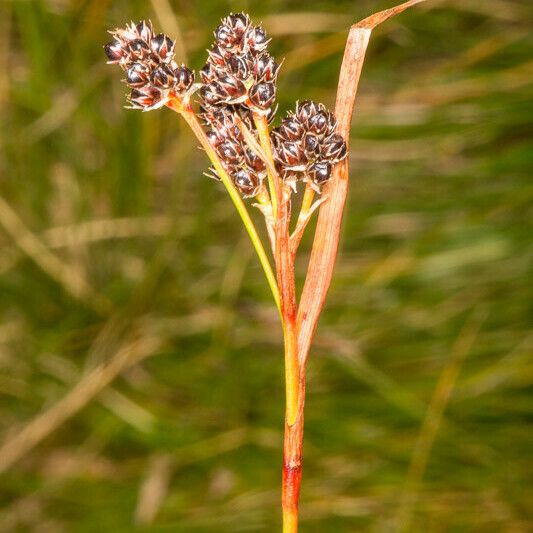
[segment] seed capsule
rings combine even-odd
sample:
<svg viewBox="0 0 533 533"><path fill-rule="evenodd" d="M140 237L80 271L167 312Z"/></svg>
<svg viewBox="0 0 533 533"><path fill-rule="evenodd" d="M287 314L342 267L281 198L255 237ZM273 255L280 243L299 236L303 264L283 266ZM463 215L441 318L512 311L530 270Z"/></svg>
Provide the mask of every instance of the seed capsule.
<svg viewBox="0 0 533 533"><path fill-rule="evenodd" d="M244 13L238 13L236 14L231 14L224 19L224 23L233 30L236 36L242 37L246 31L249 27L251 23L250 19L248 15Z"/></svg>
<svg viewBox="0 0 533 533"><path fill-rule="evenodd" d="M302 123L306 123L310 117L314 115L318 112L319 108L315 102L308 100L297 103L296 114L298 118Z"/></svg>
<svg viewBox="0 0 533 533"><path fill-rule="evenodd" d="M275 80L277 76L279 70L279 66L272 57L269 53L265 53L258 57L255 63L254 73L256 80L261 80L267 82Z"/></svg>
<svg viewBox="0 0 533 533"><path fill-rule="evenodd" d="M228 59L227 64L230 72L235 76L241 80L247 80L250 74L250 70L248 62L244 56L233 55Z"/></svg>
<svg viewBox="0 0 533 533"><path fill-rule="evenodd" d="M331 177L332 165L327 161L320 160L313 163L308 167L307 172L309 177L315 184L320 185L327 181Z"/></svg>
<svg viewBox="0 0 533 533"><path fill-rule="evenodd" d="M146 21L142 21L137 24L135 28L137 34L139 38L149 43L153 35L153 33L151 23L147 23Z"/></svg>
<svg viewBox="0 0 533 533"><path fill-rule="evenodd" d="M140 39L135 39L130 41L128 46L128 50L133 60L142 60L148 57L150 53L150 48L144 40Z"/></svg>
<svg viewBox="0 0 533 533"><path fill-rule="evenodd" d="M325 140L322 149L322 155L333 163L337 163L345 158L347 154L347 148L346 144L344 140L339 134L334 134Z"/></svg>
<svg viewBox="0 0 533 533"><path fill-rule="evenodd" d="M303 144L305 153L308 159L313 159L312 158L320 153L320 141L319 137L315 134L311 132L307 132L304 137Z"/></svg>
<svg viewBox="0 0 533 533"><path fill-rule="evenodd" d="M175 42L166 35L161 33L154 37L151 41L151 48L154 53L158 55L161 60L165 62L171 62L174 52Z"/></svg>
<svg viewBox="0 0 533 533"><path fill-rule="evenodd" d="M140 109L147 110L156 106L161 103L162 98L162 94L159 90L151 86L147 86L140 89L133 89L129 97L129 101L134 109Z"/></svg>
<svg viewBox="0 0 533 533"><path fill-rule="evenodd" d="M145 65L141 63L133 63L131 67L127 70L127 82L131 87L138 88L143 86L150 81L150 72L149 68Z"/></svg>
<svg viewBox="0 0 533 533"><path fill-rule="evenodd" d="M303 153L301 147L299 143L291 142L283 142L277 149L277 154L279 162L284 166L289 167L297 167L301 165L305 162Z"/></svg>
<svg viewBox="0 0 533 533"><path fill-rule="evenodd" d="M226 74L218 78L218 83L220 86L222 91L225 95L228 102L239 99L245 95L247 91L245 86L242 81L238 79L230 74Z"/></svg>
<svg viewBox="0 0 533 533"><path fill-rule="evenodd" d="M200 78L204 84L206 84L210 83L215 80L216 72L214 67L212 63L208 62L199 70Z"/></svg>
<svg viewBox="0 0 533 533"><path fill-rule="evenodd" d="M226 59L226 53L219 46L215 44L208 52L209 60L211 62L215 65L221 67L225 67Z"/></svg>
<svg viewBox="0 0 533 533"><path fill-rule="evenodd" d="M215 31L215 38L218 45L225 50L230 51L234 50L238 47L239 43L239 36L235 34L232 28L225 24L220 24Z"/></svg>
<svg viewBox="0 0 533 533"><path fill-rule="evenodd" d="M211 145L216 148L222 141L222 140L216 131L212 130L207 130L206 135Z"/></svg>
<svg viewBox="0 0 533 533"><path fill-rule="evenodd" d="M217 105L224 101L225 97L224 93L218 83L214 82L208 85L204 85L200 90L201 96L205 103L209 105Z"/></svg>
<svg viewBox="0 0 533 533"><path fill-rule="evenodd" d="M258 26L250 29L247 33L246 37L246 41L249 47L252 52L259 53L266 49L268 45L269 40L266 33L262 27Z"/></svg>
<svg viewBox="0 0 533 533"><path fill-rule="evenodd" d="M270 107L273 103L275 99L276 93L276 86L272 83L261 83L254 86L253 87L250 92L250 99L252 103L261 109L266 109Z"/></svg>
<svg viewBox="0 0 533 533"><path fill-rule="evenodd" d="M172 70L167 64L162 64L153 71L151 79L154 86L163 89L170 89L174 85L175 81L174 74Z"/></svg>
<svg viewBox="0 0 533 533"><path fill-rule="evenodd" d="M294 116L290 116L283 119L281 125L279 129L280 134L286 139L291 140L297 140L301 138L303 134L303 127L300 121Z"/></svg>
<svg viewBox="0 0 533 533"><path fill-rule="evenodd" d="M324 134L327 130L330 123L330 113L324 110L320 110L308 119L309 129L315 133L320 134Z"/></svg>
<svg viewBox="0 0 533 533"><path fill-rule="evenodd" d="M181 65L174 70L175 90L179 93L184 93L189 90L194 82L195 77L194 72L185 66Z"/></svg>
<svg viewBox="0 0 533 533"><path fill-rule="evenodd" d="M115 39L106 44L104 48L105 53L109 60L109 63L116 63L120 62L122 58L126 56L127 52L124 50L123 45L119 40Z"/></svg>
<svg viewBox="0 0 533 533"><path fill-rule="evenodd" d="M259 186L260 182L259 178L255 173L248 171L244 169L239 169L234 176L234 182L237 187L242 194L246 196L251 196L255 195Z"/></svg>
<svg viewBox="0 0 533 533"><path fill-rule="evenodd" d="M266 166L263 160L254 152L248 149L244 151L245 160L246 164L253 170L258 173L266 171Z"/></svg>
<svg viewBox="0 0 533 533"><path fill-rule="evenodd" d="M221 157L223 161L226 161L231 164L235 164L239 162L242 158L242 153L238 144L228 140L220 144L217 148L217 154Z"/></svg>

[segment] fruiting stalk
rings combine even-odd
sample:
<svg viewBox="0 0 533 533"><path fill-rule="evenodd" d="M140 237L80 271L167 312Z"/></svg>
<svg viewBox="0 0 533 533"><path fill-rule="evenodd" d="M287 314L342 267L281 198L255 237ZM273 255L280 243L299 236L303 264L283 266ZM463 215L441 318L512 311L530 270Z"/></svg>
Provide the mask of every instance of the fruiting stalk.
<svg viewBox="0 0 533 533"><path fill-rule="evenodd" d="M192 109L188 101L183 101L179 98L172 98L166 104L169 108L178 113L184 118L201 144L209 158L228 193L242 221L249 236L262 266L276 305L281 314L279 291L274 273L260 237L241 197L221 163L215 151L212 147L196 115Z"/></svg>
<svg viewBox="0 0 533 533"><path fill-rule="evenodd" d="M253 113L254 123L256 127L261 147L266 157L271 164L272 165L267 165L267 176L272 204L274 217L277 217L278 204L281 200L281 186L279 178L273 171L274 159L270 139L270 135L268 123L266 116L258 113Z"/></svg>

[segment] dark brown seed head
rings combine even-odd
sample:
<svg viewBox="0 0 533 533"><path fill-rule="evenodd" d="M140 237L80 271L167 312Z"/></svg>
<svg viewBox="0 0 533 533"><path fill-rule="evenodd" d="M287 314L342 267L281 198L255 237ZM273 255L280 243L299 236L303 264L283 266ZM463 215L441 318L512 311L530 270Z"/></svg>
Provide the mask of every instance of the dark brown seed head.
<svg viewBox="0 0 533 533"><path fill-rule="evenodd" d="M183 65L181 65L174 70L175 88L176 92L180 93L184 93L188 91L191 87L194 82L195 77L194 72L187 67Z"/></svg>
<svg viewBox="0 0 533 533"><path fill-rule="evenodd" d="M266 33L262 27L256 26L257 27L250 28L247 33L245 38L247 44L251 51L255 53L259 53L263 51L267 48L269 40Z"/></svg>
<svg viewBox="0 0 533 533"><path fill-rule="evenodd" d="M308 159L312 159L313 157L319 155L321 146L320 144L320 140L319 136L311 132L307 132L304 137L303 144L304 150L306 155Z"/></svg>
<svg viewBox="0 0 533 533"><path fill-rule="evenodd" d="M128 51L132 60L142 61L148 57L150 53L150 48L148 44L144 40L140 39L134 39L128 43Z"/></svg>
<svg viewBox="0 0 533 533"><path fill-rule="evenodd" d="M222 23L216 29L214 33L216 41L219 47L227 51L235 51L238 47L240 43L240 38L234 31L231 27L226 24Z"/></svg>
<svg viewBox="0 0 533 533"><path fill-rule="evenodd" d="M310 131L319 134L325 134L331 121L331 115L328 111L324 110L318 110L315 114L309 117L308 122L309 127Z"/></svg>
<svg viewBox="0 0 533 533"><path fill-rule="evenodd" d="M222 90L226 96L226 101L230 103L235 100L239 99L245 95L247 91L245 86L243 82L234 76L228 73L223 75L219 77L218 82Z"/></svg>
<svg viewBox="0 0 533 533"><path fill-rule="evenodd" d="M297 103L296 112L296 116L302 123L306 124L309 118L317 113L319 109L318 105L315 102L308 100Z"/></svg>
<svg viewBox="0 0 533 533"><path fill-rule="evenodd" d="M175 44L175 42L166 35L161 33L152 38L151 43L151 48L154 53L158 55L161 60L165 62L170 62L173 56Z"/></svg>
<svg viewBox="0 0 533 533"><path fill-rule="evenodd" d="M250 92L250 99L253 104L259 108L264 110L270 107L274 102L276 94L276 87L274 83L268 82L270 83L261 83L253 86Z"/></svg>
<svg viewBox="0 0 533 533"><path fill-rule="evenodd" d="M143 63L133 63L127 72L126 80L129 85L134 88L138 88L143 86L147 84L150 80L150 69Z"/></svg>
<svg viewBox="0 0 533 533"><path fill-rule="evenodd" d="M207 85L202 86L200 90L200 94L205 104L210 105L217 105L223 102L225 98L225 95L218 83L214 82Z"/></svg>
<svg viewBox="0 0 533 533"><path fill-rule="evenodd" d="M243 156L242 150L240 146L235 142L228 140L217 146L217 152L221 159L226 162L230 164L235 164L240 162Z"/></svg>
<svg viewBox="0 0 533 533"><path fill-rule="evenodd" d="M251 24L250 18L247 14L243 13L239 13L235 14L231 14L222 21L233 30L233 31L239 38L242 37Z"/></svg>
<svg viewBox="0 0 533 533"><path fill-rule="evenodd" d="M162 64L153 71L151 79L153 85L158 88L163 89L169 89L173 86L175 82L174 73L172 69L166 64Z"/></svg>
<svg viewBox="0 0 533 533"><path fill-rule="evenodd" d="M305 157L303 153L302 148L300 144L295 142L284 142L279 144L276 151L277 155L277 159L282 166L289 167L297 167L305 163Z"/></svg>
<svg viewBox="0 0 533 533"><path fill-rule="evenodd" d="M253 170L258 173L264 172L266 168L265 164L261 158L254 152L248 149L244 151L245 160L246 164Z"/></svg>
<svg viewBox="0 0 533 533"><path fill-rule="evenodd" d="M332 165L327 161L320 160L313 163L308 167L307 172L309 177L315 184L320 185L327 181L331 177Z"/></svg>
<svg viewBox="0 0 533 533"><path fill-rule="evenodd" d="M216 44L208 51L208 61L212 62L213 64L223 68L225 67L227 54Z"/></svg>
<svg viewBox="0 0 533 533"><path fill-rule="evenodd" d="M265 52L258 57L255 63L254 68L254 73L255 79L267 82L275 80L277 76L279 69L279 65L275 61L270 54Z"/></svg>
<svg viewBox="0 0 533 533"><path fill-rule="evenodd" d="M250 72L249 63L246 58L247 57L236 55L232 55L226 62L229 72L241 80L246 80L250 76Z"/></svg>
<svg viewBox="0 0 533 533"><path fill-rule="evenodd" d="M216 148L222 141L222 139L219 135L215 130L209 130L205 133L211 145Z"/></svg>
<svg viewBox="0 0 533 533"><path fill-rule="evenodd" d="M141 21L135 27L138 37L148 43L150 43L151 39L153 36L153 32L151 22Z"/></svg>
<svg viewBox="0 0 533 533"><path fill-rule="evenodd" d="M123 44L117 39L114 39L108 43L104 46L104 50L107 57L110 63L116 63L120 62L122 58L126 56L127 54L126 50L123 48Z"/></svg>
<svg viewBox="0 0 533 533"><path fill-rule="evenodd" d="M304 130L302 124L294 115L283 118L279 131L283 138L290 140L298 140L302 138Z"/></svg>
<svg viewBox="0 0 533 533"><path fill-rule="evenodd" d="M347 148L346 144L344 140L341 136L337 134L333 134L324 141L322 148L322 156L327 159L333 163L337 163L345 158L347 154Z"/></svg>
<svg viewBox="0 0 533 533"><path fill-rule="evenodd" d="M147 110L155 106L161 102L162 96L161 92L157 89L151 86L146 86L140 89L133 89L129 97L129 100L133 108Z"/></svg>
<svg viewBox="0 0 533 533"><path fill-rule="evenodd" d="M260 183L258 176L253 172L243 169L239 169L234 175L234 182L239 191L245 196L252 196L256 194Z"/></svg>
<svg viewBox="0 0 533 533"><path fill-rule="evenodd" d="M208 84L216 79L216 73L215 68L212 62L208 61L199 71L201 80L204 84Z"/></svg>

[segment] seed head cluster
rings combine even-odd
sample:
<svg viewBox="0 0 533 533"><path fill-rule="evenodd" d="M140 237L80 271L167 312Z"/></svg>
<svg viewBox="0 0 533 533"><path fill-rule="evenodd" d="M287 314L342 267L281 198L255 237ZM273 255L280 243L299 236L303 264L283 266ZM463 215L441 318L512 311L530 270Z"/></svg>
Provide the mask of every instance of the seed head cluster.
<svg viewBox="0 0 533 533"><path fill-rule="evenodd" d="M126 73L125 81L132 89L128 99L132 108L148 111L165 105L172 93L182 95L190 91L194 81L194 73L184 65L178 65L174 59L174 52L175 42L163 33L154 34L151 23L142 21L137 24L132 23L124 29L117 29L111 32L113 39L105 45L104 49L110 63L120 65Z"/></svg>
<svg viewBox="0 0 533 533"><path fill-rule="evenodd" d="M195 83L194 72L174 60L175 42L163 33L155 34L150 22L142 21L111 32L113 39L103 47L110 63L117 64L127 73L125 81L132 90L128 98L131 108L147 111L165 105L173 98L184 99L199 89L200 113L205 125L208 139L218 156L221 165L243 197L254 197L261 191L266 172L265 162L247 143L237 123L238 117L257 138L253 115L263 115L271 123L275 114L276 83L280 67L267 50L270 40L261 26L252 24L250 17L244 13L232 14L223 19L214 32L215 41L208 53L208 60L199 72L201 83ZM309 101L303 101L283 119L280 126L272 130L271 137L275 164L280 175L288 185L294 186L298 180L307 182L317 191L330 178L333 166L346 157L347 149L344 139L336 133L336 119L324 105ZM216 168L210 168L208 175L219 180Z"/></svg>
<svg viewBox="0 0 533 533"><path fill-rule="evenodd" d="M205 106L217 106L231 104L241 104L257 111L267 113L274 102L276 94L276 80L280 67L266 50L269 42L267 35L261 26L254 26L246 13L228 15L214 31L215 41L208 53L208 60L200 71L200 75L203 85L200 91Z"/></svg>
<svg viewBox="0 0 533 533"><path fill-rule="evenodd" d="M210 108L202 114L209 127L207 135L211 144L215 149L225 170L232 179L234 184L244 197L253 197L259 192L262 182L266 175L266 166L262 159L248 146L242 133L236 122L236 116L240 116L244 123L250 121L246 111L241 108L234 109L221 107L222 108ZM216 179L220 179L214 168L210 168L208 175Z"/></svg>
<svg viewBox="0 0 533 533"><path fill-rule="evenodd" d="M295 113L290 112L282 121L280 126L272 130L271 139L274 150L276 164L283 178L292 184L299 179L310 182L317 189L330 178L333 166L346 157L347 149L344 139L336 133L336 120L333 114L322 104L307 100L297 104Z"/></svg>

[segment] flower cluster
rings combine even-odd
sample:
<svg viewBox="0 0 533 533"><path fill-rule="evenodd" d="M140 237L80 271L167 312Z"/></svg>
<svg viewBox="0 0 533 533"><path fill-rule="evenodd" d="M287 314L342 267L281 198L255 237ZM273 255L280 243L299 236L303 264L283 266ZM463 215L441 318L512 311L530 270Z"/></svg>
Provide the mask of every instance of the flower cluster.
<svg viewBox="0 0 533 533"><path fill-rule="evenodd" d="M259 112L268 114L276 95L276 80L279 70L279 66L266 50L269 40L263 28L252 24L249 16L243 13L226 16L214 32L215 42L209 52L208 60L199 73L203 84L200 93L205 106L217 106L231 104L241 104Z"/></svg>
<svg viewBox="0 0 533 533"><path fill-rule="evenodd" d="M126 82L132 89L128 99L132 108L148 111L165 105L171 96L175 94L182 96L190 92L194 79L194 73L183 65L179 66L174 60L174 49L175 43L166 35L162 33L155 35L150 22L141 21L137 24L132 23L124 29L117 29L111 32L113 39L105 45L104 49L110 63L120 65L126 73Z"/></svg>
<svg viewBox="0 0 533 533"><path fill-rule="evenodd" d="M128 98L131 108L145 111L161 107L177 97L187 102L191 94L199 88L200 114L204 121L209 142L217 154L220 164L244 197L256 196L261 190L266 173L266 164L247 143L236 119L241 119L252 135L259 140L255 122L258 118L271 122L275 114L276 83L280 67L267 51L269 40L263 28L253 24L246 13L228 15L214 31L215 41L208 53L207 62L200 71L201 83L194 83L194 72L174 60L175 42L163 33L155 34L150 22L131 23L124 28L110 32L114 38L103 47L110 63L119 65L126 73L126 82L132 90ZM305 101L297 104L295 113L290 113L271 133L274 162L280 175L286 183L294 188L297 180L308 182L316 191L331 177L333 165L346 157L347 149L344 139L336 133L336 119L322 104ZM219 179L217 171L212 167L207 175Z"/></svg>
<svg viewBox="0 0 533 533"><path fill-rule="evenodd" d="M215 150L225 170L232 179L234 184L244 197L251 197L257 195L261 187L262 182L266 175L266 166L262 159L248 146L240 129L236 123L235 117L240 115L245 124L248 118L241 108L234 110L230 108L211 108L202 114L209 128L207 132L208 139ZM219 179L215 169L211 167L207 176Z"/></svg>
<svg viewBox="0 0 533 533"><path fill-rule="evenodd" d="M337 123L333 114L322 104L311 101L304 101L297 104L295 113L290 113L283 120L280 126L272 130L271 139L274 151L276 165L282 176L289 184L294 185L297 179L309 182L316 189L330 178L333 166L347 156L347 148L344 139L335 132Z"/></svg>

